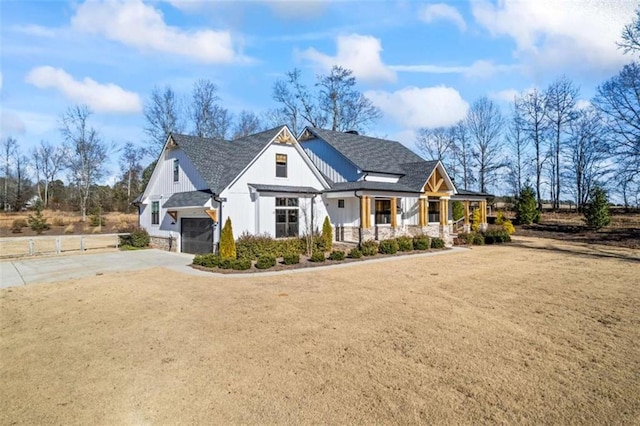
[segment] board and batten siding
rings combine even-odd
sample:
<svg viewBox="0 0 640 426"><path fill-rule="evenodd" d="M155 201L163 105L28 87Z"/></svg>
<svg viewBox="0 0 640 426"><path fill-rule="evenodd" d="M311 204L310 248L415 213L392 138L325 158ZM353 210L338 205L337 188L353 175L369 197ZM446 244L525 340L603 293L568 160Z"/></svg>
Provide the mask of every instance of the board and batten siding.
<svg viewBox="0 0 640 426"><path fill-rule="evenodd" d="M355 181L359 180L362 175L354 165L333 147L323 140L317 138L303 141L301 144L307 154L320 171L333 182L340 182Z"/></svg>
<svg viewBox="0 0 640 426"><path fill-rule="evenodd" d="M303 187L311 187L319 190L323 190L323 185L312 168L304 159L302 155L293 145L274 142L264 150L241 176L220 194L220 198L227 198L222 207L222 216L220 220L224 223L227 217L231 217L235 239L245 232L253 234L267 233L275 237L275 197L287 197L300 198L300 209L304 207L303 197L295 194L274 194L258 193L252 196L249 184L275 185ZM276 154L287 154L287 177L276 177ZM320 201L322 197L316 196L315 213L321 227L321 222L327 214L324 204ZM303 215L301 210L299 214L300 232L304 232L303 227Z"/></svg>
<svg viewBox="0 0 640 426"><path fill-rule="evenodd" d="M150 180L145 200L146 204L140 206L140 226L147 230L151 236L168 238L180 233L179 220L172 225L173 219L166 214L167 210L162 206L174 193L208 189L207 184L181 149L165 149L158 162L151 182ZM151 225L151 209L153 201L158 201L160 208L160 225ZM173 181L173 159L179 159L179 178L177 183ZM195 212L191 212L189 217L194 217ZM200 217L206 217L203 210Z"/></svg>

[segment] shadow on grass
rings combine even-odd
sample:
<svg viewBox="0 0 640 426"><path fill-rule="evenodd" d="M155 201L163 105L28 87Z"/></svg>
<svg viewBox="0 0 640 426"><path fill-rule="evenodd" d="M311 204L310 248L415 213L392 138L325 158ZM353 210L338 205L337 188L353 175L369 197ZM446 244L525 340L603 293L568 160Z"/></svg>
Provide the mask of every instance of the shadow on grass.
<svg viewBox="0 0 640 426"><path fill-rule="evenodd" d="M547 245L542 245L536 244L525 240L521 240L517 241L513 241L510 245L529 249L545 251L550 251L578 256L588 258L601 258L616 259L633 263L640 263L640 252L636 255L630 253L614 252L606 250L604 247L579 245L567 246L559 246L550 241Z"/></svg>

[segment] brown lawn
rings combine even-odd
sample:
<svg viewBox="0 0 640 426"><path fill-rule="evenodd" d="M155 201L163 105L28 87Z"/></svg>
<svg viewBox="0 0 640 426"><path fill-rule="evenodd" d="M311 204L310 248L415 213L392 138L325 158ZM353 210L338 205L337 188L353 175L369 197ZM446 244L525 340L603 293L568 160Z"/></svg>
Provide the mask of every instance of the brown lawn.
<svg viewBox="0 0 640 426"><path fill-rule="evenodd" d="M90 226L89 219L90 215L87 216L87 221L83 222L80 212L72 212L48 210L43 210L43 214L51 228L43 232L42 235L58 235L69 234L74 235L104 233L115 233L120 232L128 227L136 226L138 222L138 215L115 212L102 213L106 221L103 227L94 227ZM13 222L18 219L28 220L29 215L33 215L36 212L30 211L24 212L0 212L0 237L12 237L33 236L37 235L35 231L32 231L28 226L21 229L21 232L14 232L12 228Z"/></svg>
<svg viewBox="0 0 640 426"><path fill-rule="evenodd" d="M476 247L464 252L419 259L414 257L387 262L284 275L241 278L193 277L162 269L98 276L92 279L3 290L0 294L0 424L52 424L401 423L477 424L481 423L638 424L640 413L640 251L521 238L513 245Z"/></svg>

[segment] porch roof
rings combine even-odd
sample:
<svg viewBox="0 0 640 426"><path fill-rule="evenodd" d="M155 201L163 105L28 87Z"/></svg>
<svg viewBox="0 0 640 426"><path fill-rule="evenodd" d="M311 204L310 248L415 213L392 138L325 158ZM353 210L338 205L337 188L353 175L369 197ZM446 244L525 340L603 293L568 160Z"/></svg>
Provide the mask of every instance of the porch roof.
<svg viewBox="0 0 640 426"><path fill-rule="evenodd" d="M399 183L370 181L357 181L355 182L340 182L336 183L329 189L323 192L331 192L354 191L358 190L379 191L405 193L419 194L419 192L405 185Z"/></svg>
<svg viewBox="0 0 640 426"><path fill-rule="evenodd" d="M191 191L187 192L183 192L175 193L164 203L163 208L174 208L197 207L204 207L207 202L209 201L213 194L209 191Z"/></svg>
<svg viewBox="0 0 640 426"><path fill-rule="evenodd" d="M275 185L258 184L250 183L249 186L260 192L283 193L306 194L320 194L321 191L311 187L305 186L297 186Z"/></svg>
<svg viewBox="0 0 640 426"><path fill-rule="evenodd" d="M456 200L477 200L490 198L494 197L494 195L486 193L481 192L477 192L461 189L457 189L456 194L452 195L452 199Z"/></svg>

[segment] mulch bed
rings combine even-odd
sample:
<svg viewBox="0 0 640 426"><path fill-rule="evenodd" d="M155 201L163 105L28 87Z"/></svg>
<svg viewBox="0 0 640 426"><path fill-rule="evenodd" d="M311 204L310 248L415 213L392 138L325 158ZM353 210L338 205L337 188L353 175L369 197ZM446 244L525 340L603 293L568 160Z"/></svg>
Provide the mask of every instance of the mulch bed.
<svg viewBox="0 0 640 426"><path fill-rule="evenodd" d="M573 224L551 223L541 223L531 225L519 226L515 235L555 239L559 240L591 244L599 244L636 249L640 249L640 228L628 227L610 227L597 231L591 230L581 225Z"/></svg>

